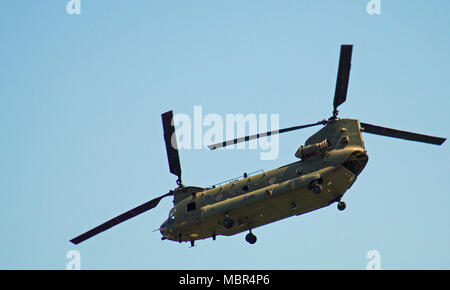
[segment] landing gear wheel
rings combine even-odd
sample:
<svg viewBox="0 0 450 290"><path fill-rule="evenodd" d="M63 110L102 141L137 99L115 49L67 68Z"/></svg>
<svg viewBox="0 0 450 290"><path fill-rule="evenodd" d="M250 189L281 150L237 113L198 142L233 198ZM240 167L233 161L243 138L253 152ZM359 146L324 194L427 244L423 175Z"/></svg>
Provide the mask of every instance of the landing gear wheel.
<svg viewBox="0 0 450 290"><path fill-rule="evenodd" d="M339 201L337 206L338 210L343 211L346 207L346 203L341 201Z"/></svg>
<svg viewBox="0 0 450 290"><path fill-rule="evenodd" d="M250 233L247 234L245 238L247 242L251 244L255 244L257 240L257 237L250 232Z"/></svg>

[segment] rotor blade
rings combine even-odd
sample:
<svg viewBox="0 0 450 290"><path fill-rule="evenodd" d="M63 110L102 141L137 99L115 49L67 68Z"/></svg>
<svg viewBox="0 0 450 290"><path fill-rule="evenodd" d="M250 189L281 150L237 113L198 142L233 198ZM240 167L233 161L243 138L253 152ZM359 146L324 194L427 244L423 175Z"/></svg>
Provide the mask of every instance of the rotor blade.
<svg viewBox="0 0 450 290"><path fill-rule="evenodd" d="M256 139L263 137L274 135L291 131L301 129L318 125L323 124L324 124L328 121L324 120L316 123L298 126L291 127L278 130L270 131L253 135L238 138L231 140L226 141L206 146L212 150L220 148L239 143L244 142L251 140Z"/></svg>
<svg viewBox="0 0 450 290"><path fill-rule="evenodd" d="M136 216L157 206L161 199L174 194L171 190L170 192L166 194L154 199L147 202L114 218L86 232L69 241L76 245L98 234L131 218Z"/></svg>
<svg viewBox="0 0 450 290"><path fill-rule="evenodd" d="M178 150L177 147L177 143L174 125L173 122L173 111L168 111L162 115L163 128L164 132L164 137L166 148L167 156L169 164L170 172L175 175L181 180L181 168Z"/></svg>
<svg viewBox="0 0 450 290"><path fill-rule="evenodd" d="M336 111L337 107L346 101L346 97L347 93L351 64L352 51L353 45L341 45L340 58L336 85L334 101L334 110Z"/></svg>
<svg viewBox="0 0 450 290"><path fill-rule="evenodd" d="M431 144L440 145L446 141L446 138L437 137L426 135L416 133L412 132L398 130L365 123L361 122L362 132L369 133L379 135L407 140L412 141L422 142Z"/></svg>

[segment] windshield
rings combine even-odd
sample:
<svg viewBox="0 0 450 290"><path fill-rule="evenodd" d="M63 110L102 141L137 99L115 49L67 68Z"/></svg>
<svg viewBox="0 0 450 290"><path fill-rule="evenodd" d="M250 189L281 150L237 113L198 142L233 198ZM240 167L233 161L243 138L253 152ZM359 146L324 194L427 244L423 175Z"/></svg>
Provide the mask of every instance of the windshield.
<svg viewBox="0 0 450 290"><path fill-rule="evenodd" d="M174 221L175 220L175 216L176 210L174 207L169 213L169 217L168 221L169 223Z"/></svg>

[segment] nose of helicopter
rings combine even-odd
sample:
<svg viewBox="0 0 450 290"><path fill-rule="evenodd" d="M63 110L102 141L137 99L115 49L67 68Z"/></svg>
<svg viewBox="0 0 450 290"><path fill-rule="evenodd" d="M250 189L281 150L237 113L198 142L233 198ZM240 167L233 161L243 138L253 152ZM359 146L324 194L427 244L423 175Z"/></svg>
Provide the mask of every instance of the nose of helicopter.
<svg viewBox="0 0 450 290"><path fill-rule="evenodd" d="M160 228L160 232L163 237L164 240L166 237L167 232L167 228L168 220L166 220L161 224Z"/></svg>

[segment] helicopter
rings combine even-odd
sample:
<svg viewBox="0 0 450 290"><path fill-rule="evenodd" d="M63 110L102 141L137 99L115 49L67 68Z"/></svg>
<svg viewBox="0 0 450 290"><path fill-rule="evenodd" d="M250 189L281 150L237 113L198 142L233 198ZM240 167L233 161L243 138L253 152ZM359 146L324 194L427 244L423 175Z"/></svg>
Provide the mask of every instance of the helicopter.
<svg viewBox="0 0 450 290"><path fill-rule="evenodd" d="M182 183L182 174L173 118L173 111L162 113L162 120L166 150L170 172L176 176L177 187L165 194L153 199L114 218L70 240L74 244L78 244L125 221L156 207L163 198L172 196L174 205L167 218L160 226L161 239L179 242L190 242L192 248L196 240L211 238L215 240L218 235L229 236L248 231L245 240L252 245L257 241L257 237L252 233L252 229L293 216L304 214L337 203L337 209L343 211L347 205L342 199L345 193L354 183L368 162L368 155L364 143L362 133L366 133L437 145L443 144L447 138L436 137L369 124L355 119L338 118L338 107L346 101L350 72L353 45L341 45L332 117L314 123L286 128L238 138L210 145L209 149L214 150L242 142L319 125L324 126L305 141L305 145L300 146L294 155L301 160L271 170L247 174L228 182L208 187L187 186Z"/></svg>

